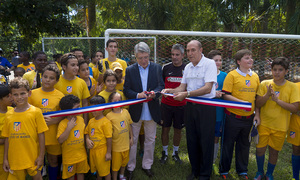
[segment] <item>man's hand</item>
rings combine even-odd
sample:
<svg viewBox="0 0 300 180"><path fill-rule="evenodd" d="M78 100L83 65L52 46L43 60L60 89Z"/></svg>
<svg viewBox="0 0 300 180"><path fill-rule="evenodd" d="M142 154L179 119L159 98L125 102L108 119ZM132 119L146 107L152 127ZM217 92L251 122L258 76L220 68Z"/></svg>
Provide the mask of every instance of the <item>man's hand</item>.
<svg viewBox="0 0 300 180"><path fill-rule="evenodd" d="M182 101L187 97L187 92L177 92L179 93L174 93L175 96L173 98L175 99L173 100Z"/></svg>
<svg viewBox="0 0 300 180"><path fill-rule="evenodd" d="M220 91L216 91L216 98L221 98L223 94L226 94L224 92Z"/></svg>
<svg viewBox="0 0 300 180"><path fill-rule="evenodd" d="M86 144L88 149L92 149L94 145L94 142L88 138L86 138Z"/></svg>
<svg viewBox="0 0 300 180"><path fill-rule="evenodd" d="M40 169L39 168L43 166L44 161L44 157L40 157L40 155L35 161L35 165L37 166L36 170Z"/></svg>
<svg viewBox="0 0 300 180"><path fill-rule="evenodd" d="M150 93L149 91L147 95L146 93L147 97L147 100L152 99L155 97L155 92L154 91L150 91Z"/></svg>
<svg viewBox="0 0 300 180"><path fill-rule="evenodd" d="M141 98L147 98L147 94L146 96L145 92L138 93L138 96L136 97Z"/></svg>

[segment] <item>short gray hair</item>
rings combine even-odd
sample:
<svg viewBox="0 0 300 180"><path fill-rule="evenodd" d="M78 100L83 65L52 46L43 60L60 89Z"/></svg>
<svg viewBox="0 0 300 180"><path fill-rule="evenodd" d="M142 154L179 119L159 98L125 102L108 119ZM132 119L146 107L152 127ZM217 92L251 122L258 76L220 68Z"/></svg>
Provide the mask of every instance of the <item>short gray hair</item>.
<svg viewBox="0 0 300 180"><path fill-rule="evenodd" d="M134 50L135 56L137 53L141 53L145 52L149 54L150 54L150 49L148 45L144 42L139 42L139 43L135 45Z"/></svg>
<svg viewBox="0 0 300 180"><path fill-rule="evenodd" d="M175 44L172 46L172 50L178 50L182 53L180 54L184 54L184 49L183 45L179 44Z"/></svg>

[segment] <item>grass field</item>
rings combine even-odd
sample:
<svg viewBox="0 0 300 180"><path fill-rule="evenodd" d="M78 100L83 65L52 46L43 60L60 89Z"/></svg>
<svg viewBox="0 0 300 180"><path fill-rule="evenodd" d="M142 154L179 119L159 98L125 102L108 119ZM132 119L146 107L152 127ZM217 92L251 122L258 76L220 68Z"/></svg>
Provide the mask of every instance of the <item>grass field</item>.
<svg viewBox="0 0 300 180"><path fill-rule="evenodd" d="M154 158L154 163L152 169L155 175L152 179L163 180L184 180L190 174L191 170L188 157L186 145L185 130L183 128L183 135L182 140L180 145L179 154L183 162L181 165L175 164L171 157L172 151L172 135L173 131L171 130L170 142L169 147L169 157L168 162L163 166L159 161L161 154L162 149L160 135L161 131L161 127L157 125L157 134ZM274 178L278 180L283 180L292 179L291 154L291 146L289 143L285 143L283 149L279 154L279 158L275 170L274 174ZM256 164L255 153L255 146L253 142L252 142L249 159L248 173L249 179L253 179L257 170ZM134 179L139 180L145 180L150 179L144 173L141 168L141 157L138 156L137 161L137 167L134 172ZM232 164L232 168L230 172L229 179L239 179L239 178L235 171L235 162L233 158ZM218 172L214 173L214 171L210 179L217 180L221 179L219 176ZM86 179L91 180L96 180L95 176L86 175ZM266 172L267 161L266 159L265 164L265 170ZM219 159L219 155L216 163L218 166ZM268 158L268 154L266 154L266 158ZM49 178L45 177L44 179L46 180ZM27 178L28 180L31 178Z"/></svg>

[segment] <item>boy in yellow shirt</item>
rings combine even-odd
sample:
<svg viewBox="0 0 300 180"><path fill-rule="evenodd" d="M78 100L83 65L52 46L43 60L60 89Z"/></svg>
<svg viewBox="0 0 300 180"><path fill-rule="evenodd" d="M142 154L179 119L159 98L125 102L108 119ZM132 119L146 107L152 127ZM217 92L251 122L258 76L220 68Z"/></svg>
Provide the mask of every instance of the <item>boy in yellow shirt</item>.
<svg viewBox="0 0 300 180"><path fill-rule="evenodd" d="M57 137L58 141L62 146L62 157L63 169L62 178L64 179L73 180L76 173L77 175L77 180L84 180L84 173L86 173L90 170L87 160L87 155L84 142L84 132L85 124L83 118L80 116L73 115L69 115L59 123L58 128ZM73 95L67 95L62 98L59 104L61 110L75 109L80 107L80 99Z"/></svg>
<svg viewBox="0 0 300 180"><path fill-rule="evenodd" d="M22 68L26 71L24 72L28 72L30 71L35 70L35 65L30 63L29 60L30 60L30 56L29 52L25 51L24 51L20 53L20 61L23 62L16 67L18 67Z"/></svg>
<svg viewBox="0 0 300 180"><path fill-rule="evenodd" d="M11 95L13 100L16 105L15 109L11 110L6 113L6 117L2 132L2 136L5 137L5 149L4 154L3 167L6 172L9 172L8 179L25 179L27 173L32 176L33 180L38 180L42 179L41 173L40 171L43 165L45 149L45 139L44 132L48 130L48 128L43 117L42 111L40 109L33 106L28 103L28 98L31 93L28 81L24 79L20 78L14 78L10 83Z"/></svg>
<svg viewBox="0 0 300 180"><path fill-rule="evenodd" d="M85 130L85 134L86 144L90 152L90 160L91 172L97 172L97 180L101 177L105 177L105 180L111 180L110 168L111 160L112 135L112 126L110 121L103 115L103 111L91 112L94 118L90 119L88 124ZM104 104L106 102L102 96L97 95L90 99L90 105Z"/></svg>
<svg viewBox="0 0 300 180"><path fill-rule="evenodd" d="M111 121L113 129L112 142L112 162L113 180L117 180L118 171L120 170L120 175L119 179L122 180L127 180L124 176L125 168L128 163L129 159L129 154L130 146L132 146L133 142L133 135L131 127L132 121L131 117L128 111L127 110L120 107L116 108L113 108L111 112L107 114L107 118ZM118 93L117 92L113 92L109 97L109 102L117 102L122 100L122 96Z"/></svg>
<svg viewBox="0 0 300 180"><path fill-rule="evenodd" d="M63 93L55 89L54 86L58 81L60 76L60 72L57 66L53 64L49 64L43 69L42 74L42 87L37 89L32 90L32 92L28 102L32 105L41 109L43 113L60 110L59 107L59 103L61 99L64 95ZM45 132L45 142L47 154L47 159L49 164L48 168L49 180L56 180L58 172L60 171L59 157L62 153L61 150L61 146L57 140L56 136L57 132L58 124L63 118L59 117L60 118L53 118L45 117L46 124L48 125L49 130Z"/></svg>
<svg viewBox="0 0 300 180"><path fill-rule="evenodd" d="M6 112L12 109L11 104L12 104L11 99L9 93L9 87L6 85L0 84L0 179L7 179L8 175L8 172L5 172L3 168L3 164L4 146L5 138L1 136L1 134L5 120L5 116Z"/></svg>
<svg viewBox="0 0 300 180"><path fill-rule="evenodd" d="M236 173L237 172L241 179L248 179L247 170L248 172L248 163L249 155L250 143L248 139L249 134L254 121L260 122L258 110L254 115L256 93L259 85L259 78L257 74L251 70L253 64L252 53L249 49L242 49L235 54L234 58L238 67L234 70L228 73L224 81L222 90L225 94L223 96L225 100L235 101L240 102L248 102L252 103L252 107L251 111L245 111L240 109L226 108L225 111L226 116L225 120L224 131L222 139L220 166L219 168L221 177L226 180L229 171L230 170L234 147L235 146Z"/></svg>
<svg viewBox="0 0 300 180"><path fill-rule="evenodd" d="M266 176L265 174L267 180L273 180L273 172L278 158L278 154L282 147L284 143L290 120L290 113L296 113L298 109L300 99L299 90L297 85L285 79L285 75L286 75L288 71L289 63L285 57L279 57L274 60L271 65L272 71L273 79L268 80L264 80L260 85L257 94L256 106L260 109L260 116L261 122L259 126L258 125L259 141L256 147L256 156L258 171L256 174L255 180L259 180L263 178L264 174L264 168L265 152L268 146L269 148L269 159L267 171Z"/></svg>

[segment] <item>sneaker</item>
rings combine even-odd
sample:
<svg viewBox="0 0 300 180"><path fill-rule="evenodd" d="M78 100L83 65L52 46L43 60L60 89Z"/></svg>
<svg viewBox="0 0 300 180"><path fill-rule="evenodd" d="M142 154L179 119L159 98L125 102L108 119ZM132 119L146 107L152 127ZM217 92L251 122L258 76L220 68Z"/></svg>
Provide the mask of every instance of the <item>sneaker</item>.
<svg viewBox="0 0 300 180"><path fill-rule="evenodd" d="M227 179L228 178L228 174L222 174L220 175L222 179Z"/></svg>
<svg viewBox="0 0 300 180"><path fill-rule="evenodd" d="M165 152L166 151L162 151L162 156L160 160L160 163L165 164L168 158L168 157Z"/></svg>
<svg viewBox="0 0 300 180"><path fill-rule="evenodd" d="M261 172L257 172L255 177L254 180L262 180L264 176Z"/></svg>
<svg viewBox="0 0 300 180"><path fill-rule="evenodd" d="M270 175L266 174L266 176L265 174L266 180L273 180L273 175Z"/></svg>
<svg viewBox="0 0 300 180"><path fill-rule="evenodd" d="M240 174L239 177L241 179L245 179L245 180L249 179L248 175L246 174Z"/></svg>
<svg viewBox="0 0 300 180"><path fill-rule="evenodd" d="M177 163L182 164L182 162L178 154L178 151L175 151L175 153L172 157L173 160Z"/></svg>

